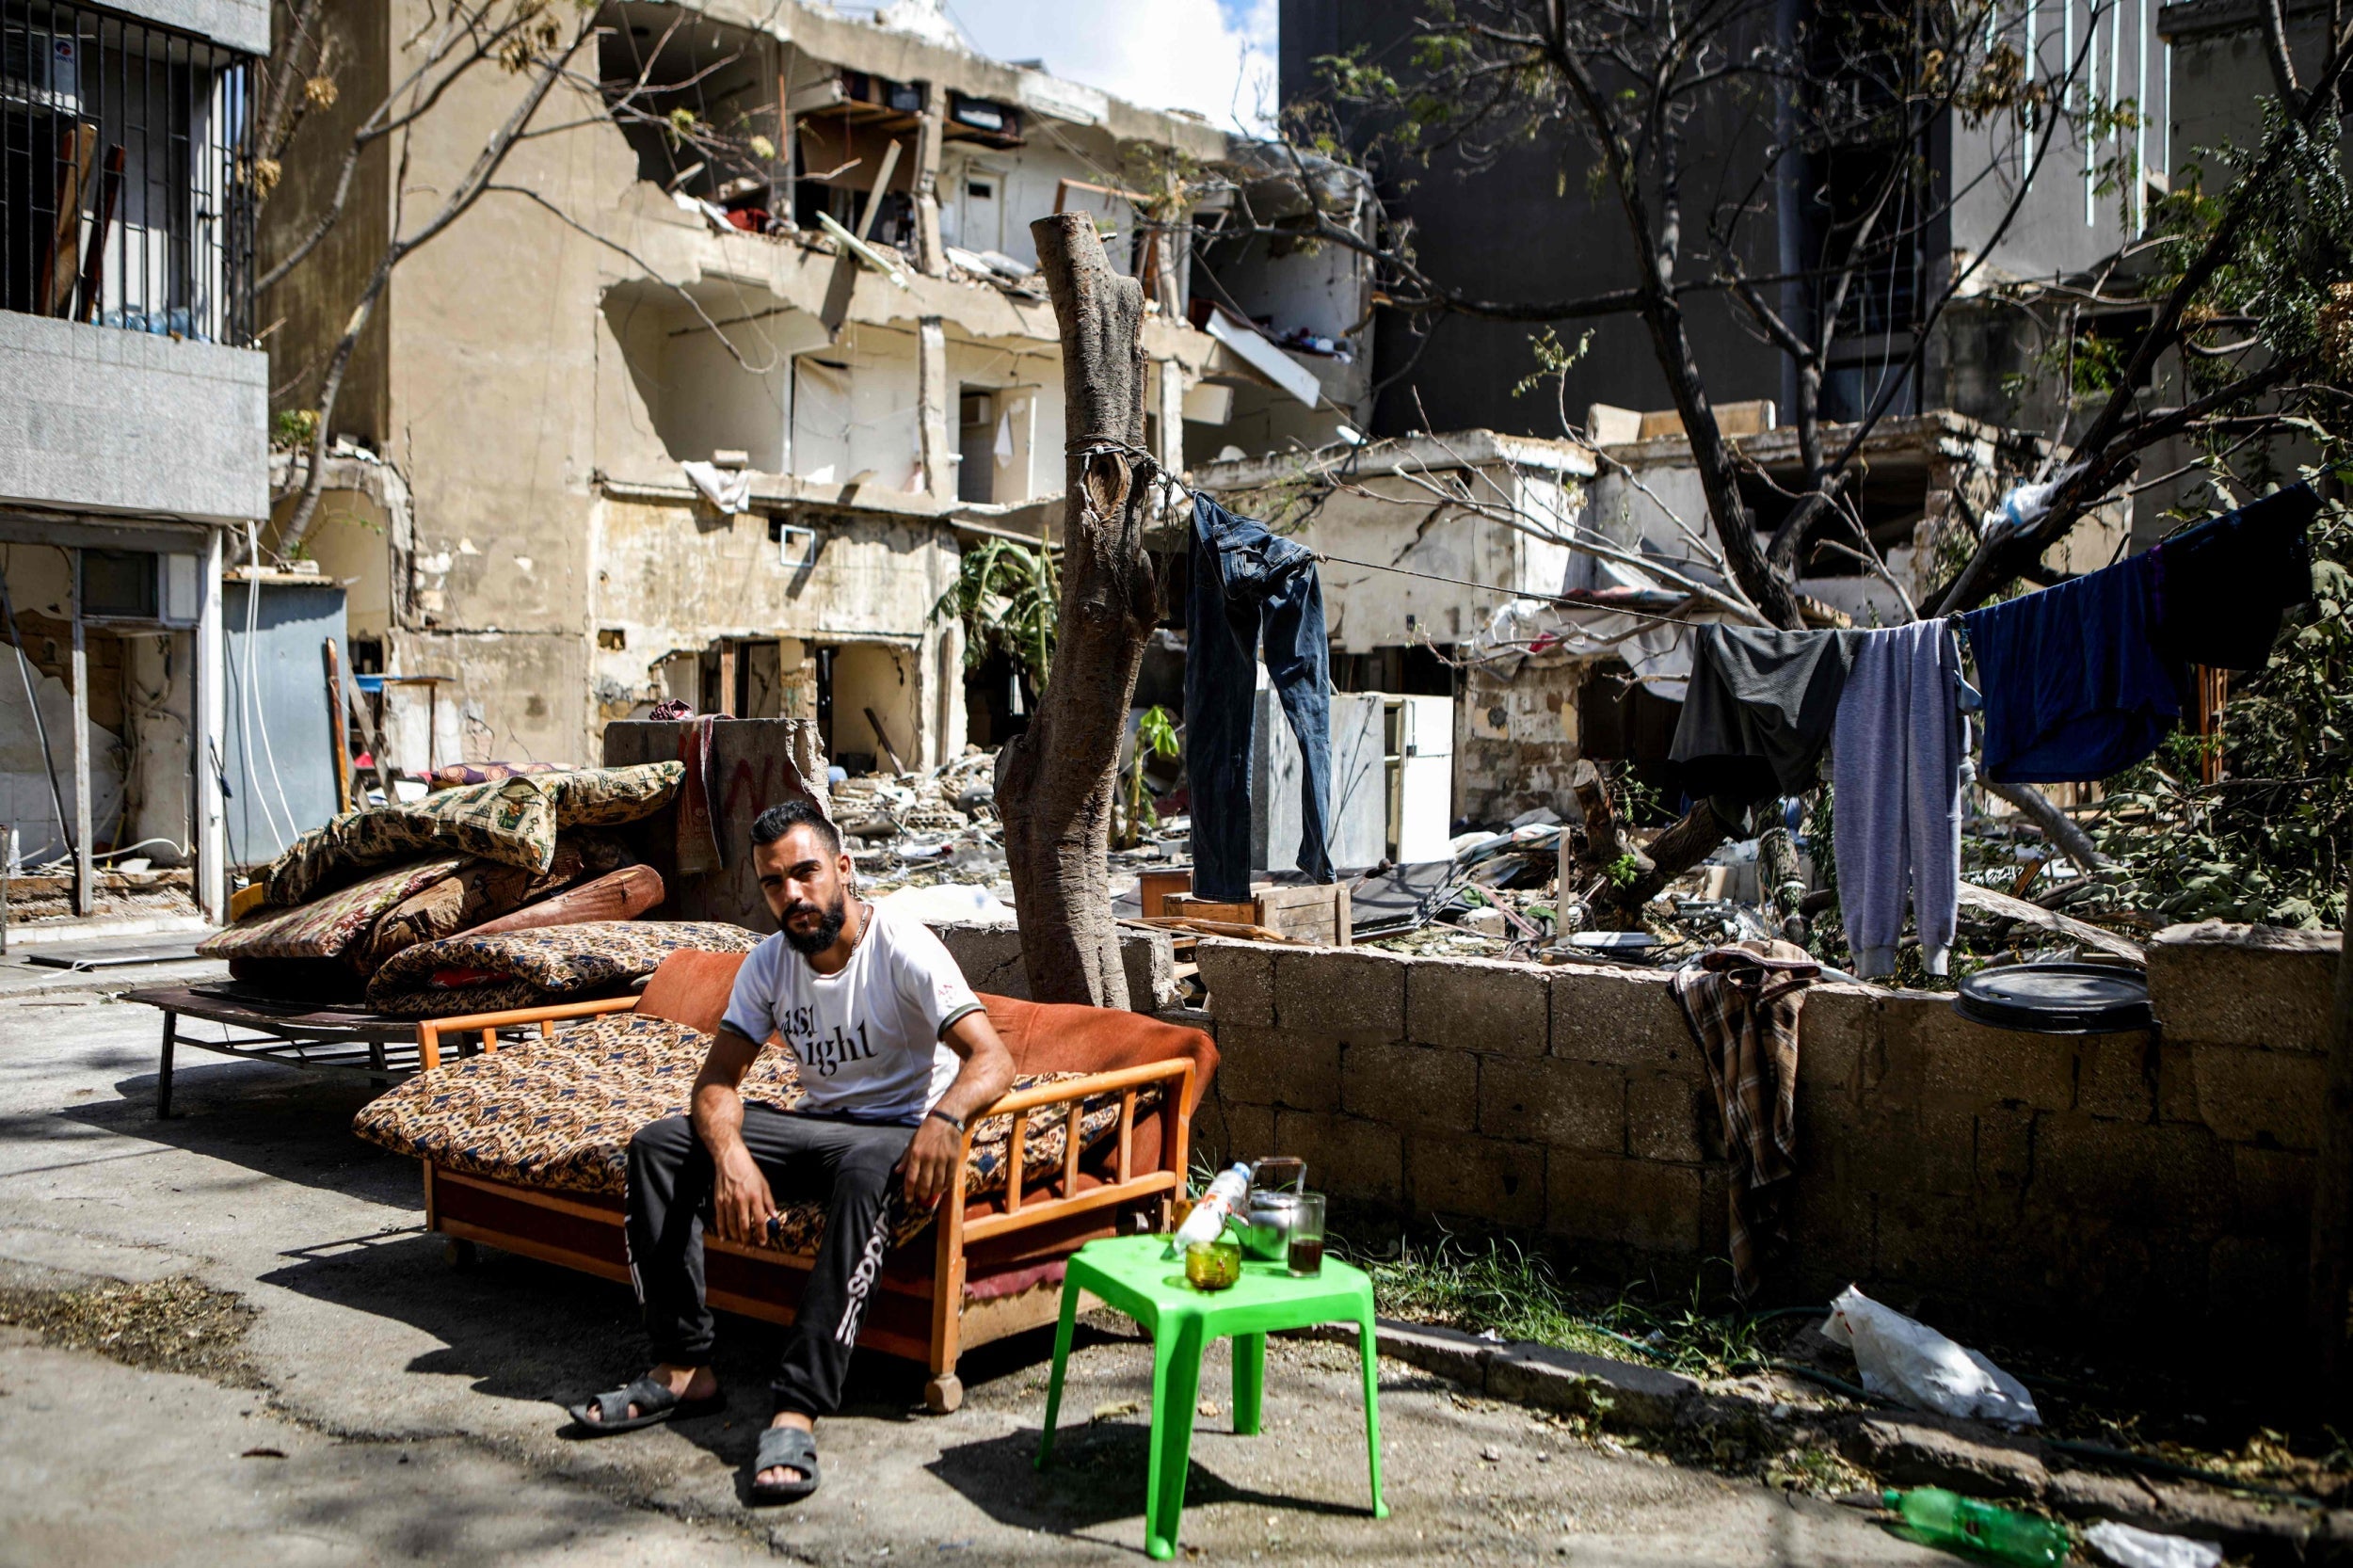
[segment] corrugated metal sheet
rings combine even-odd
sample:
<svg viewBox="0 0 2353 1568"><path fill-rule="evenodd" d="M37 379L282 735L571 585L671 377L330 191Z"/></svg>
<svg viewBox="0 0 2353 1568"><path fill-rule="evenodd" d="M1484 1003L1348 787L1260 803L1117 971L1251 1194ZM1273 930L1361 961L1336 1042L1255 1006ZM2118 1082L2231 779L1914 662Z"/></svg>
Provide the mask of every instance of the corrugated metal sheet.
<svg viewBox="0 0 2353 1568"><path fill-rule="evenodd" d="M335 770L322 648L331 637L346 670L345 593L335 584L231 582L223 584L223 618L226 636L226 698L225 754L221 760L230 863L260 864L274 858L296 835L326 823L336 811Z"/></svg>

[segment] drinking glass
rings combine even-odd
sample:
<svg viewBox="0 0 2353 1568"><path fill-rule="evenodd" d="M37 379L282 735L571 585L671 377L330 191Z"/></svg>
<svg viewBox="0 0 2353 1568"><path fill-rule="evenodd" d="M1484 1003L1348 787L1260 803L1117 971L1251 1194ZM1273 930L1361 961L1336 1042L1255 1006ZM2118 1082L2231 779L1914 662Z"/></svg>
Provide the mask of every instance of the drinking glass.
<svg viewBox="0 0 2353 1568"><path fill-rule="evenodd" d="M1326 1195L1321 1193L1303 1193L1298 1195L1290 1219L1288 1242L1288 1271L1294 1277L1310 1277L1320 1275L1324 1249L1326 1214Z"/></svg>

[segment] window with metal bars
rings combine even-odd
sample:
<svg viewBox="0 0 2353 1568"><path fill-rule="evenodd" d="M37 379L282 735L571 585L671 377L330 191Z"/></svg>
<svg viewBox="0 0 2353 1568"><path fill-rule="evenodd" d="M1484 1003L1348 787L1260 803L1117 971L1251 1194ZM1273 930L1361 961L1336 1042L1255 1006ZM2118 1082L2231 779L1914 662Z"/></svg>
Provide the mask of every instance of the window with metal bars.
<svg viewBox="0 0 2353 1568"><path fill-rule="evenodd" d="M0 0L0 309L240 346L252 341L253 205L243 159L251 109L247 57L210 42L103 12L39 0Z"/></svg>

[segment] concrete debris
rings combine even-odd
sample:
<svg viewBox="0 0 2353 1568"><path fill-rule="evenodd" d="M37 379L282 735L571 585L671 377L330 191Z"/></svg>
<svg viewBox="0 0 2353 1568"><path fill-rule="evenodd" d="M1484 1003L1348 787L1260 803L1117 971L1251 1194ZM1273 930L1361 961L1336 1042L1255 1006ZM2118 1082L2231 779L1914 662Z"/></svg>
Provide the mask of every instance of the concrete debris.
<svg viewBox="0 0 2353 1568"><path fill-rule="evenodd" d="M833 813L846 834L866 840L892 840L909 834L957 833L978 823L994 823L993 754L975 752L930 772L894 776L873 775L845 779L832 788Z"/></svg>
<svg viewBox="0 0 2353 1568"><path fill-rule="evenodd" d="M926 886L917 885L902 886L875 901L925 925L936 926L947 923L1005 925L1015 923L1014 908L985 887L961 883L941 883Z"/></svg>
<svg viewBox="0 0 2353 1568"><path fill-rule="evenodd" d="M901 888L954 886L959 891L944 896L938 906L955 910L939 918L968 921L1008 918L1012 888L994 806L994 753L972 748L963 757L931 771L869 775L837 781L829 792L833 812L848 842L862 888L870 895L885 895Z"/></svg>

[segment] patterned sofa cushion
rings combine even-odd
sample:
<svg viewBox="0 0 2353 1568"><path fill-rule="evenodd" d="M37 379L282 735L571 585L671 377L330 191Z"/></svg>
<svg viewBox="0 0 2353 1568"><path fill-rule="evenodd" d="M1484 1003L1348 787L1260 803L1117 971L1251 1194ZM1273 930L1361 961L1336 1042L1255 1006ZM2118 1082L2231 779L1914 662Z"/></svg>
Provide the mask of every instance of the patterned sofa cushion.
<svg viewBox="0 0 2353 1568"><path fill-rule="evenodd" d="M406 949L387 961L369 982L368 1001L380 1012L400 1016L444 1016L522 1008L608 994L649 974L669 954L685 950L748 953L762 938L740 927L719 922L613 920L480 935L465 933Z"/></svg>
<svg viewBox="0 0 2353 1568"><path fill-rule="evenodd" d="M360 1110L353 1126L360 1137L442 1168L536 1189L623 1196L627 1144L639 1127L684 1112L712 1037L669 1020L619 1013L566 1029L553 1039L463 1059L416 1075ZM997 1114L977 1123L964 1177L968 1196L1001 1193L1013 1117ZM762 1052L741 1088L745 1100L789 1111L804 1098L790 1053L774 1047ZM1044 1178L1061 1169L1066 1139L1065 1118L1052 1114L1032 1119L1025 1133L1024 1180ZM823 1236L823 1205L801 1201L786 1206L777 1236L767 1243L788 1253L808 1255ZM1092 1148L1116 1131L1119 1096L1111 1094L1087 1100L1081 1114L1081 1149ZM909 1210L893 1195L893 1244L904 1244L930 1225L932 1213ZM1055 1073L1019 1078L1016 1090L1070 1080L1080 1074ZM1138 1120L1159 1106L1157 1085L1138 1094Z"/></svg>
<svg viewBox="0 0 2353 1568"><path fill-rule="evenodd" d="M517 763L491 761L478 764L457 763L446 765L433 771L427 780L429 787L435 791L459 788L520 776L535 776L568 771L567 764L535 761Z"/></svg>
<svg viewBox="0 0 2353 1568"><path fill-rule="evenodd" d="M267 902L280 906L298 904L374 866L431 851L456 851L544 873L552 864L558 829L573 826L611 826L650 815L676 795L683 764L673 762L499 778L470 786L431 792L423 800L360 808L305 834L272 865L267 874Z"/></svg>
<svg viewBox="0 0 2353 1568"><path fill-rule="evenodd" d="M679 792L685 768L682 762L669 761L619 767L564 771L543 780L553 795L558 824L562 827L613 826L640 820L670 803Z"/></svg>
<svg viewBox="0 0 2353 1568"><path fill-rule="evenodd" d="M414 893L382 914L363 938L351 944L350 956L361 968L373 970L407 948L456 935L565 890L578 883L633 863L633 858L614 835L593 830L561 835L551 868L542 873L491 860L474 859L445 880Z"/></svg>
<svg viewBox="0 0 2353 1568"><path fill-rule="evenodd" d="M264 908L198 944L197 953L207 958L259 959L334 959L361 941L387 912L448 882L467 866L464 858L440 858L399 866L293 908Z"/></svg>

